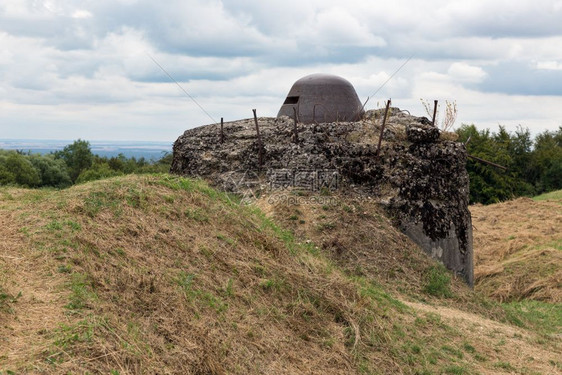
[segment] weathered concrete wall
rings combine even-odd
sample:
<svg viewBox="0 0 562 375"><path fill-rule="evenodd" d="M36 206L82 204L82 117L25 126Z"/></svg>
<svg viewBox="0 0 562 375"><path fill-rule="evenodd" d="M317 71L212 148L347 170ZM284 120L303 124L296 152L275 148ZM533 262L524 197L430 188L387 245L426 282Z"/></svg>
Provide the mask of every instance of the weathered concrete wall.
<svg viewBox="0 0 562 375"><path fill-rule="evenodd" d="M294 143L293 122L288 118L259 118L262 141L262 166L259 162L259 149L253 118L224 124L224 143L220 143L220 125L210 125L188 130L175 142L171 172L182 175L199 176L224 189L237 192L252 191L290 184L303 188L337 188L352 194L368 195L384 205L399 227L430 255L444 263L447 267L464 278L469 285L473 285L472 252L472 230L470 214L468 210L468 175L465 168L466 152L463 144L448 140L424 118L413 117L394 107L384 133L380 155L376 156L382 111L368 111L363 121L347 123L298 124L298 142ZM316 182L308 184L312 179Z"/></svg>

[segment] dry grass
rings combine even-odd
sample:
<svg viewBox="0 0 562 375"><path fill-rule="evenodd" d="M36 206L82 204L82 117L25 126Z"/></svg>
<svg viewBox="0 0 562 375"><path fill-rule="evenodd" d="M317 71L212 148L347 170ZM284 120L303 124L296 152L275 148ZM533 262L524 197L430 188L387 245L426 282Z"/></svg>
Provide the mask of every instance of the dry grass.
<svg viewBox="0 0 562 375"><path fill-rule="evenodd" d="M266 215L284 227L291 229L298 241L311 244L323 255L332 261L348 275L355 277L365 277L376 282L389 292L411 299L460 307L467 311L483 314L492 319L503 319L504 313L499 307L483 306L481 302L460 278L450 275L451 281L450 286L453 297L445 299L433 297L424 292L427 274L435 267L435 261L431 259L413 242L395 227L381 206L374 200L364 196L354 196L332 192L322 195L314 195L300 191L287 191L264 196L255 203Z"/></svg>
<svg viewBox="0 0 562 375"><path fill-rule="evenodd" d="M31 361L35 354L48 345L50 341L44 334L57 328L58 324L66 319L60 302L66 300L66 293L60 289L64 276L51 273L55 262L49 255L30 246L29 235L38 224L37 214L25 210L22 201L40 198L42 193L22 190L10 189L9 193L4 190L0 202L0 224L2 241L0 243L0 292L5 294L0 311L0 354L0 360L17 366Z"/></svg>
<svg viewBox="0 0 562 375"><path fill-rule="evenodd" d="M311 243L351 275L374 278L389 290L407 292L414 294L420 293L422 288L421 281L425 272L433 263L410 239L395 228L375 201L364 197L351 197L340 194L331 194L318 196L296 191L286 191L263 197L256 203L264 213L286 228L290 228L298 240Z"/></svg>
<svg viewBox="0 0 562 375"><path fill-rule="evenodd" d="M41 312L50 325L40 326L38 316L20 322L25 305L18 302L8 320L2 348L11 348L0 364L0 368L51 373L78 372L107 373L111 371L126 373L336 373L346 374L357 370L356 352L362 347L359 321L378 310L367 297L362 297L356 285L326 262L313 256L293 243L290 235L278 229L254 209L231 203L226 195L219 194L202 183L175 178L126 177L79 186L63 192L47 192L39 199L6 201L3 209L10 213L14 232L26 232L28 237L14 240L28 244L9 253L26 261L34 254L41 259L40 266L27 265L30 273L12 280L15 289L22 289L25 297L36 298L42 286L28 281L30 277L40 282L54 276L50 311ZM397 366L380 353L371 353L369 358L390 366ZM38 332L44 339L36 342L23 332ZM4 267L16 272L15 263L11 261Z"/></svg>
<svg viewBox="0 0 562 375"><path fill-rule="evenodd" d="M552 324L546 336L557 343L562 332L560 319L553 319L548 323L548 318L522 322L514 311L488 301L481 294L470 291L461 280L453 279L451 284L452 298L435 298L423 292L425 274L435 264L407 238L395 228L379 206L373 200L336 194L314 196L298 191L288 191L263 197L256 203L266 214L293 231L299 240L309 242L350 275L360 275L374 280L415 310L417 318L404 320L418 329L417 333L422 340L434 340L440 348L462 348L455 355L462 356L467 347L474 360L471 366L457 365L445 366L445 373L473 373L467 370L485 373L498 373L495 366L499 363L509 364L523 373L532 369L541 373L548 373L553 369L551 353L560 353L560 345L536 347L536 336L519 327L527 324L532 331L536 331L542 324ZM436 327L442 324L457 328L442 337ZM506 325L506 321L514 322L518 327ZM540 306L537 310L548 310L548 306ZM560 310L553 305L554 312ZM453 364L456 359L449 359ZM502 347L498 349L498 341Z"/></svg>
<svg viewBox="0 0 562 375"><path fill-rule="evenodd" d="M166 176L127 176L80 185L64 191L0 190L1 221L0 293L10 296L0 308L0 372L59 374L63 373L144 374L314 374L385 373L389 374L494 372L496 360L508 362L522 371L528 368L543 372L556 368L561 347L546 337L533 353L534 363L518 364L516 351L504 347L495 352L494 343L516 333L528 346L539 338L533 332L496 322L492 329L504 327L484 341L467 325L451 320L444 309L483 310L469 290L454 280L452 287L456 297L445 301L422 295L409 307L400 300L419 295L425 268L434 264L393 228L372 202L347 200L341 196L328 205L293 207L259 205L273 216L294 229L296 236L278 226L254 206L239 205L233 198L215 191L202 182Z"/></svg>
<svg viewBox="0 0 562 375"><path fill-rule="evenodd" d="M559 200L534 201L527 198L520 198L516 200L488 206L471 206L474 227L475 267L476 289L500 301L509 301L527 299L562 303L562 211Z"/></svg>

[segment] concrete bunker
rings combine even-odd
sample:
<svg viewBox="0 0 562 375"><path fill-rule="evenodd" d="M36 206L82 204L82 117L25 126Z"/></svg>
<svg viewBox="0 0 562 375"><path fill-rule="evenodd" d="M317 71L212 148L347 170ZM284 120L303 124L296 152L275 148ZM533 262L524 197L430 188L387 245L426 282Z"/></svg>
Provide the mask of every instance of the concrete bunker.
<svg viewBox="0 0 562 375"><path fill-rule="evenodd" d="M277 117L285 116L294 117L294 109L296 109L299 122L307 124L316 123L325 123L343 121L356 121L360 119L364 113L361 103L355 90L351 83L343 78L335 75L321 74L311 74L296 81L291 88L283 104L278 113Z"/></svg>
<svg viewBox="0 0 562 375"><path fill-rule="evenodd" d="M186 130L174 143L171 173L189 176L203 177L225 190L252 196L260 190L294 188L315 191L337 175L336 189L345 189L345 194L375 200L389 212L396 225L427 253L465 280L468 285L473 286L473 250L471 217L468 208L469 177L466 168L466 149L464 144L448 139L424 117L416 117L398 108L391 108L382 137L382 143L378 146L384 109L367 111L358 122L349 120L361 106L353 87L345 80L335 76L311 75L296 82L276 118L263 117L259 119L259 138L254 119L250 118L221 124L214 124ZM336 116L325 120L314 116L314 105L326 91L320 82L335 82L353 94L347 106L334 105ZM296 126L291 118L298 105L301 122ZM338 102L337 96L329 100ZM342 123L348 113L347 123Z"/></svg>

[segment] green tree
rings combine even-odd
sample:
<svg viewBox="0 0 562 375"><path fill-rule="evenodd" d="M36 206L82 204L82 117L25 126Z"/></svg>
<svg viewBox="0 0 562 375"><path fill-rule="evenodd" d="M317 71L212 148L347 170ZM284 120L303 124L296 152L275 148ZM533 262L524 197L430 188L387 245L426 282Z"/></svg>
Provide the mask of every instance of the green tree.
<svg viewBox="0 0 562 375"><path fill-rule="evenodd" d="M488 129L479 131L474 125L462 125L457 131L461 142L471 141L467 144L467 150L469 154L494 162L507 167L507 171L501 171L491 166L468 159L467 168L470 179L470 202L491 203L524 195L530 196L562 188L562 126L557 132L545 131L537 136L532 140L529 130L520 127L513 133L509 132L501 125L497 133L491 133Z"/></svg>
<svg viewBox="0 0 562 375"><path fill-rule="evenodd" d="M55 159L53 155L49 155L31 154L29 159L35 168L39 172L41 180L41 186L48 186L62 188L72 185L71 179L69 175L67 167L65 163L62 159Z"/></svg>
<svg viewBox="0 0 562 375"><path fill-rule="evenodd" d="M61 151L45 155L11 151L0 150L0 185L18 184L29 187L40 187L44 186L60 188L67 187L75 183L79 183L131 173L165 173L169 171L173 155L165 152L159 160L152 160L148 161L143 157L137 159L134 157L128 158L122 154L111 158L94 155L91 151L89 142L79 139L73 143L68 145Z"/></svg>
<svg viewBox="0 0 562 375"><path fill-rule="evenodd" d="M512 165L519 173L521 177L527 181L528 180L531 167L530 164L532 156L533 141L529 129L519 126L513 135L511 135L508 150L512 158Z"/></svg>
<svg viewBox="0 0 562 375"><path fill-rule="evenodd" d="M538 193L546 192L562 188L562 126L556 132L552 131L546 131L538 135L535 139L531 163L533 174L533 181L537 188Z"/></svg>
<svg viewBox="0 0 562 375"><path fill-rule="evenodd" d="M148 162L143 158L140 158L137 163L139 164L138 173L168 173L170 169L173 157L173 154L168 152L164 152L162 157L156 161Z"/></svg>
<svg viewBox="0 0 562 375"><path fill-rule="evenodd" d="M71 181L75 182L82 171L86 170L92 166L94 158L94 156L90 148L90 142L79 139L66 146L62 151L58 151L54 154L56 159L62 159L66 163Z"/></svg>
<svg viewBox="0 0 562 375"><path fill-rule="evenodd" d="M107 163L112 170L116 171L125 172L126 170L126 166L128 161L126 157L121 153L116 157L111 157L107 162Z"/></svg>
<svg viewBox="0 0 562 375"><path fill-rule="evenodd" d="M467 152L472 155L508 167L507 171L470 159L467 162L467 169L470 180L470 200L473 204L477 202L487 204L502 201L527 193L529 189L527 184L519 175L515 167L515 159L512 151L514 147L511 134L501 125L497 133L492 133L487 129L479 131L474 125L462 125L457 131L461 143L471 139L467 145Z"/></svg>
<svg viewBox="0 0 562 375"><path fill-rule="evenodd" d="M15 178L13 174L7 170L7 169L4 164L0 162L0 185L5 185L14 184L15 182Z"/></svg>
<svg viewBox="0 0 562 375"><path fill-rule="evenodd" d="M25 155L20 154L16 152L10 152L5 161L5 168L13 177L16 184L28 187L38 187L41 183L41 179L39 173Z"/></svg>

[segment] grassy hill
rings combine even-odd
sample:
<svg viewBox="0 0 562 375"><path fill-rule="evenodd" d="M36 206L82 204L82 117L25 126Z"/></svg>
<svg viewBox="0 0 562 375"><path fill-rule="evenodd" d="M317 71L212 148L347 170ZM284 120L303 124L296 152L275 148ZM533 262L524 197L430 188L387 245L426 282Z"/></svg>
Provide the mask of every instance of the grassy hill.
<svg viewBox="0 0 562 375"><path fill-rule="evenodd" d="M562 371L561 325L557 311L540 306L531 311L491 300L470 290L429 259L390 224L382 212L370 201L334 196L320 204L283 204L282 200L261 199L254 205L241 205L236 198L216 191L200 181L166 175L121 177L79 185L62 191L0 188L0 374L18 373L189 374L379 374L555 373Z"/></svg>

